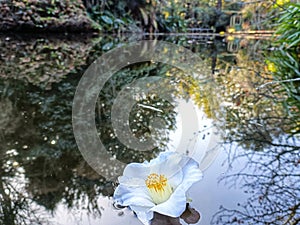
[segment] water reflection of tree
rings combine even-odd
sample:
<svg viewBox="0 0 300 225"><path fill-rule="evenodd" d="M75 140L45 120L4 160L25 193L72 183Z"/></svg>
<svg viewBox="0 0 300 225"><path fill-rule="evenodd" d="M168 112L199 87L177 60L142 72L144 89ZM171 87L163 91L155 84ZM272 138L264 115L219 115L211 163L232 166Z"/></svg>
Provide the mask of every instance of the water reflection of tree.
<svg viewBox="0 0 300 225"><path fill-rule="evenodd" d="M283 105L284 97L282 93L280 93L278 88L268 88L260 89L259 87L265 83L270 81L272 77L265 64L263 55L264 55L268 46L267 43L253 42L241 40L247 47L247 49L240 49L235 56L235 65L220 60L218 73L216 78L220 85L224 87L221 92L222 103L221 105L226 111L226 118L222 118L224 126L220 129L228 130L228 135L224 138L228 141L243 140L244 147L253 149L257 149L261 148L266 140L270 141L275 137L282 133L283 129L287 130L288 124L283 121L285 114ZM282 124L282 128L280 128L270 131L281 117ZM261 139L262 141L252 142L251 137L257 140ZM249 146L250 142L253 147Z"/></svg>
<svg viewBox="0 0 300 225"><path fill-rule="evenodd" d="M104 145L109 152L118 159L127 163L133 161L142 162L146 159L149 160L154 157L155 153L156 152L164 147L168 140L167 135L168 131L174 129L175 119L174 102L169 102L163 99L157 94L153 93L149 95L143 94L143 92L140 93L140 97L136 102L128 118L130 126L134 136L142 140L142 139L151 135L151 132L149 128L149 122L156 117L162 118L166 126L161 130L166 134L154 137L159 144L153 151L136 151L129 148L118 140L118 138L114 133L111 121L111 109L115 99L123 88L139 79L147 77L165 77L166 69L169 66L148 62L144 63L140 63L123 69L115 74L111 80L105 85L100 94L97 102L96 111L97 112L96 121L100 133L100 137ZM151 106L145 109L143 106Z"/></svg>
<svg viewBox="0 0 300 225"><path fill-rule="evenodd" d="M32 207L33 202L32 198L28 198L26 193L24 193L24 185L21 178L23 173L19 170L17 161L15 161L16 156L16 152L12 150L5 152L2 148L0 151L0 204L0 223L12 225L17 224L23 225L24 224L46 224L46 216L42 219L36 215L37 213L41 214L42 211L37 207ZM4 145L0 145L1 147Z"/></svg>
<svg viewBox="0 0 300 225"><path fill-rule="evenodd" d="M44 85L50 87L52 83L60 82L65 76L67 74L75 71L76 67L83 66L87 56L87 52L91 51L93 45L92 38L87 35L52 36L39 34L38 36L33 36L29 35L20 37L16 35L4 36L0 35L0 42L2 50L2 57L0 63L0 68L1 72L0 77L5 78L25 79L29 82L40 86Z"/></svg>
<svg viewBox="0 0 300 225"><path fill-rule="evenodd" d="M70 207L84 207L83 199L88 199L86 208L97 215L102 214L95 200L101 195L110 196L113 192L112 183L106 181L89 167L83 160L76 146L73 136L71 124L71 112L72 100L77 82L73 75L65 79L61 83L52 85L52 90L45 91L37 86L25 86L22 82L8 81L1 83L0 90L6 90L4 94L7 110L13 106L15 121L11 119L10 123L2 123L16 131L7 133L15 135L4 134L5 140L0 147L5 150L15 148L19 156L0 157L2 165L8 160L17 160L19 167L24 169L24 176L27 181L25 193L30 196L19 195L22 202L28 201L28 205L36 204L42 206L52 212L60 201ZM172 76L174 81L178 82L178 96L185 93L187 99L192 98L199 106L203 107L207 116L224 122L220 129L231 131L223 138L229 142L237 142L245 148L257 151L263 157L269 155L274 159L269 162L281 169L276 163L276 154L279 155L280 165L290 156L297 157L296 149L286 145L281 147L282 143L273 141L281 139L285 140L283 133L289 126L286 119L282 106L275 101L280 100L280 95L275 95L271 90L257 91L255 87L269 79L263 63L253 60L259 53L247 59L245 51L236 56L237 65L226 67L228 63L203 83L199 82L191 76L189 77L167 66L154 64L149 62L135 65L134 71L127 70L122 71L105 86L105 90L99 97L96 122L101 133L101 139L114 156L125 162L142 161L153 157L153 152L143 153L127 149L116 138L111 136L112 132L110 120L111 104L123 85L143 76ZM162 114L137 106L133 110L131 120L139 120L136 112L148 119L159 116L166 120L167 128L174 129L174 119L175 115L172 111L174 107L158 98L145 97L140 103L150 105L166 112ZM263 184L273 177L266 164L257 159L254 164L258 174L260 170L267 174L254 181L254 177L250 176L246 178L250 182L248 186L256 190L263 190ZM147 121L142 121L140 127L134 123L132 127L143 132L135 134L140 137L149 132ZM227 114L227 118L222 118L218 111L223 102L228 103L225 107ZM203 58L203 71L207 76L211 71L207 65L209 60ZM99 43L100 52L112 48L115 42L108 42L105 50L103 43ZM220 83L218 91L209 84L214 79ZM287 148L287 154L278 154L282 148ZM274 177L275 182L285 178L280 175ZM5 178L14 176L15 172L1 176ZM260 200L266 205L270 198ZM282 124L275 128L273 124ZM266 149L273 153L265 153ZM251 151L247 156L253 156ZM6 124L15 124L12 127ZM30 208L24 205L24 209ZM259 196L264 196L261 192ZM96 53L91 55L95 57Z"/></svg>
<svg viewBox="0 0 300 225"><path fill-rule="evenodd" d="M231 209L223 207L214 217L214 223L219 224L298 224L300 220L300 199L299 180L300 172L299 167L300 163L299 159L300 153L300 149L299 140L295 139L287 139L287 137L282 137L282 139L270 141L259 139L256 137L248 136L248 143L251 138L253 142L258 142L263 144L264 148L258 152L256 151L244 151L238 148L231 152L231 162L233 165L236 160L243 159L246 163L245 168L237 173L228 175L223 178L223 182L225 182L229 185L242 185L243 189L251 195L246 202L240 205L235 209Z"/></svg>
<svg viewBox="0 0 300 225"><path fill-rule="evenodd" d="M113 192L113 183L106 180L90 168L84 161L75 143L71 122L71 107L77 81L72 78L67 78L62 83L52 85L52 89L46 91L42 88L27 84L26 86L22 81L0 80L1 94L1 105L5 104L6 110L1 114L2 134L0 164L4 165L8 162L18 162L13 165L20 169L24 187L18 190L8 188L13 186L12 180L17 176L15 170L11 170L11 174L1 170L1 205L4 216L3 220L13 220L18 224L34 224L34 221L28 222L36 217L40 218L41 212L35 212L32 206L43 207L48 211L53 212L58 204L62 203L70 208L80 208L97 216L101 215L100 205L97 201L100 196L111 196ZM122 147L118 141L111 137L109 130L110 121L105 116L109 114L109 108L102 107L103 116L101 121L102 137L112 153L118 156L122 160L127 162L136 161L142 161L153 157L153 152L145 154ZM168 126L173 126L175 114L169 113L165 109L174 109L171 105L158 98L154 101L147 102L158 108L164 108L165 113L159 116L167 121ZM143 110L134 107L132 115L136 115L137 111L149 118L155 116L152 111ZM104 105L108 105L115 96L109 96L110 90L101 95ZM143 65L139 67L155 75L158 70L148 65ZM20 222L23 211L27 212L26 221ZM14 149L16 155L7 155L6 152L10 149ZM16 200L10 195L5 194L8 190L17 196ZM131 82L134 73L124 77ZM147 133L147 126L143 126L142 130ZM119 89L119 83L113 87ZM3 224L15 224L12 222L7 222ZM18 201L18 207L13 206ZM9 168L13 168L12 163Z"/></svg>
<svg viewBox="0 0 300 225"><path fill-rule="evenodd" d="M234 209L223 207L215 215L212 221L213 224L298 224L300 220L300 197L299 182L300 172L299 168L300 162L300 146L299 137L292 133L299 118L299 112L289 113L285 106L292 106L287 100L288 93L283 91L279 85L264 86L264 83L271 81L272 76L259 52L263 53L262 48L248 53L241 49L236 56L236 66L225 66L220 71L219 80L225 87L222 93L223 103L227 113L220 128L225 130L224 141L229 150L228 162L233 168L236 162L246 162L241 170L235 173L229 172L220 180L231 187L240 187L251 196L243 203ZM293 107L298 108L299 102L293 101Z"/></svg>
<svg viewBox="0 0 300 225"><path fill-rule="evenodd" d="M81 207L95 215L100 215L100 205L96 204L97 198L100 194L111 195L113 191L111 183L107 182L92 170L83 160L78 151L73 136L71 126L71 100L73 96L74 86L67 82L59 87L59 91L49 91L41 95L42 89L29 85L25 87L23 82L5 80L0 83L2 91L0 101L2 106L5 105L6 110L1 113L1 125L0 164L0 174L1 178L0 193L0 224L45 224L49 214L44 209L53 211L58 203L62 202L69 207L78 207L82 205L83 199L88 199L87 204Z"/></svg>

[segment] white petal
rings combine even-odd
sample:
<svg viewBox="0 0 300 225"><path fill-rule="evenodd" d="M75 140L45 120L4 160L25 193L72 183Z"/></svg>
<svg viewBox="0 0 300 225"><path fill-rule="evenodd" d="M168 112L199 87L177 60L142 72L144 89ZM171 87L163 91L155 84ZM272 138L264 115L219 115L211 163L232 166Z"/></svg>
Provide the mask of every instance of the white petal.
<svg viewBox="0 0 300 225"><path fill-rule="evenodd" d="M152 201L151 197L149 196L147 188L144 186L136 187L128 186L121 184L116 188L116 189L113 197L116 203L121 205L124 206L130 206L134 205L137 206L148 207L150 208L154 206L154 204Z"/></svg>
<svg viewBox="0 0 300 225"><path fill-rule="evenodd" d="M128 187L134 188L137 187L145 186L145 179L129 177L125 176L122 176L118 178L120 184L122 184Z"/></svg>
<svg viewBox="0 0 300 225"><path fill-rule="evenodd" d="M166 151L164 152L160 152L158 156L150 161L149 165L152 166L158 164L162 162L165 162L170 156L175 154L177 152Z"/></svg>
<svg viewBox="0 0 300 225"><path fill-rule="evenodd" d="M136 214L139 220L145 225L150 225L150 220L152 220L153 216L153 211L150 211L150 208L135 206L131 206L131 208Z"/></svg>
<svg viewBox="0 0 300 225"><path fill-rule="evenodd" d="M185 192L196 182L202 179L203 177L203 175L200 169L199 170L199 165L196 161L192 159L187 157L189 160L185 162L185 164L183 167L183 177L184 175L183 181L178 187L179 189L179 187L185 190Z"/></svg>
<svg viewBox="0 0 300 225"><path fill-rule="evenodd" d="M154 173L161 174L165 175L168 179L172 187L175 188L182 182L183 175L182 173L182 169L180 166L180 162L182 158L182 155L176 152L172 152L168 151L170 152L161 152L157 158L150 161L150 173Z"/></svg>
<svg viewBox="0 0 300 225"><path fill-rule="evenodd" d="M179 217L184 211L186 207L186 198L185 193L183 189L179 189L177 188L167 201L158 205L154 206L151 210L159 213L165 215L173 217Z"/></svg>
<svg viewBox="0 0 300 225"><path fill-rule="evenodd" d="M167 201L158 205L154 206L151 210L159 213L173 217L177 217L181 215L184 211L186 207L186 194L187 190L191 187L191 185L198 181L202 178L202 174L201 170L200 170L197 162L192 159L187 160L189 161L185 161L185 164L183 168L183 180L181 184L175 189L173 193Z"/></svg>
<svg viewBox="0 0 300 225"><path fill-rule="evenodd" d="M123 173L123 176L130 177L145 179L149 174L150 169L149 168L149 163L147 162L143 162L145 163L131 163L126 166Z"/></svg>
<svg viewBox="0 0 300 225"><path fill-rule="evenodd" d="M178 154L174 154L169 155L169 157L161 161L151 165L151 172L153 171L159 174L163 174L167 177L170 177L177 173L177 172L181 170L180 166L179 165L180 162L182 157Z"/></svg>
<svg viewBox="0 0 300 225"><path fill-rule="evenodd" d="M171 177L168 177L168 181L172 188L175 189L182 183L183 179L183 172L180 168L179 172L178 170L177 173L172 175Z"/></svg>

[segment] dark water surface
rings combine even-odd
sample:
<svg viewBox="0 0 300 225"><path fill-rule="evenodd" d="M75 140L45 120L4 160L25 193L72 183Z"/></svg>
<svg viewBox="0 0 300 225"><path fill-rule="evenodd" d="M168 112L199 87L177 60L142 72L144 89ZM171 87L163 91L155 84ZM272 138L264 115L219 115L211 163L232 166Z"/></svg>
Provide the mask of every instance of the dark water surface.
<svg viewBox="0 0 300 225"><path fill-rule="evenodd" d="M272 79L268 58L271 44L268 40L236 39L229 41L208 36L201 37L157 37L157 40L163 40L183 46L191 50L200 57L198 76L189 76L171 66L155 62L138 63L127 67L118 72L104 85L96 104L96 123L100 139L112 157L125 163L149 160L163 150L174 150L189 154L199 162L205 177L190 189L189 195L192 200L191 205L202 215L198 224L297 224L300 220L300 188L299 113L296 106L287 107L285 93L278 84L264 85ZM141 224L129 209L116 209L111 198L116 183L105 179L94 171L83 159L74 139L72 124L72 104L76 88L83 73L92 62L104 53L114 48L139 39L139 37L51 37L45 36L31 37L0 35L0 202L0 224L10 225L17 224L80 224L84 225L93 224ZM135 136L140 139L151 136L150 121L158 116L163 125L153 137L158 145L151 151L136 151L121 143L115 135L111 122L111 109L115 99L124 86L144 77L157 76L170 79L175 92L170 103L154 95L139 97L129 116L130 126ZM188 116L192 110L198 117Z"/></svg>

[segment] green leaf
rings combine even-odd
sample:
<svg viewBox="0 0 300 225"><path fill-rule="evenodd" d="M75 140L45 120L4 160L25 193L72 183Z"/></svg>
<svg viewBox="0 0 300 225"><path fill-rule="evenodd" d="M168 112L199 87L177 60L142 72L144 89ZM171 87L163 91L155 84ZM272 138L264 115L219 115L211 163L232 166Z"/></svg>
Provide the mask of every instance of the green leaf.
<svg viewBox="0 0 300 225"><path fill-rule="evenodd" d="M149 21L148 16L145 10L141 8L139 8L140 11L142 15L144 22L145 25L148 25Z"/></svg>
<svg viewBox="0 0 300 225"><path fill-rule="evenodd" d="M288 48L295 47L300 43L300 39L296 39L296 40L289 44L288 47Z"/></svg>
<svg viewBox="0 0 300 225"><path fill-rule="evenodd" d="M113 24L113 20L109 17L105 15L102 15L101 18L106 24L112 25Z"/></svg>
<svg viewBox="0 0 300 225"><path fill-rule="evenodd" d="M113 46L113 42L109 42L107 43L103 46L102 47L103 50L110 50Z"/></svg>
<svg viewBox="0 0 300 225"><path fill-rule="evenodd" d="M115 19L115 21L113 22L121 24L125 24L123 20L119 19Z"/></svg>

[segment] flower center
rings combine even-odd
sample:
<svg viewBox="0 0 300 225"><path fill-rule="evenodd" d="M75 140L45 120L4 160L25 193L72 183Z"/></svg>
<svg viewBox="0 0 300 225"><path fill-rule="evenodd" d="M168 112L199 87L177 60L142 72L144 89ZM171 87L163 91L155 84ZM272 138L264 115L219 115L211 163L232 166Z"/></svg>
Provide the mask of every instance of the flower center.
<svg viewBox="0 0 300 225"><path fill-rule="evenodd" d="M160 174L152 173L147 178L145 182L149 192L152 199L155 204L159 204L168 200L171 195L173 192L172 188L168 182L168 180L164 175Z"/></svg>

